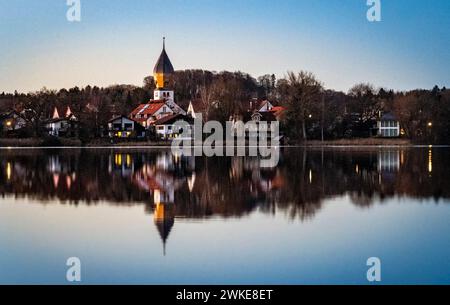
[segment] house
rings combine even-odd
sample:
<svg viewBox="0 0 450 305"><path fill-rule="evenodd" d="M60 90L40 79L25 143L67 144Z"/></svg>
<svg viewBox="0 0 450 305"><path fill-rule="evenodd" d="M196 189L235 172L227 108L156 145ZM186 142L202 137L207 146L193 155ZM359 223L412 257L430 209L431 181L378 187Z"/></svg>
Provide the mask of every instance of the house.
<svg viewBox="0 0 450 305"><path fill-rule="evenodd" d="M271 111L274 106L273 105L270 101L267 100L259 101L256 99L252 99L252 100L248 102L247 112L267 112Z"/></svg>
<svg viewBox="0 0 450 305"><path fill-rule="evenodd" d="M175 96L173 88L173 75L175 71L166 51L165 46L165 38L163 41L163 49L160 56L157 61L153 70L153 76L156 83L156 88L154 91L153 99L146 103L140 105L130 113L130 118L135 121L138 122L147 129L156 121L166 116L177 114L185 115L186 113L182 108L175 103Z"/></svg>
<svg viewBox="0 0 450 305"><path fill-rule="evenodd" d="M14 111L9 111L0 115L0 122L2 126L2 131L9 134L20 130L25 127L26 127L26 122L25 120L18 112Z"/></svg>
<svg viewBox="0 0 450 305"><path fill-rule="evenodd" d="M70 137L76 136L77 131L78 127L78 120L69 107L67 107L64 117L60 117L59 113L57 108L55 106L52 118L45 123L45 127L48 132L48 134L52 136L59 137L65 136Z"/></svg>
<svg viewBox="0 0 450 305"><path fill-rule="evenodd" d="M192 127L192 118L181 114L174 114L172 115L163 117L155 122L154 123L156 134L160 137L166 139L168 139L176 137L180 134L180 130L178 129L174 126L176 122L182 120L188 122ZM191 133L192 129L190 129Z"/></svg>
<svg viewBox="0 0 450 305"><path fill-rule="evenodd" d="M142 125L135 121L131 119L124 116L119 116L112 119L108 122L108 136L111 138L141 138L145 137L145 129Z"/></svg>
<svg viewBox="0 0 450 305"><path fill-rule="evenodd" d="M149 103L140 105L135 109L131 112L130 117L133 121L140 123L144 128L148 128L153 125L154 122L166 116L174 115L174 111L167 105L165 101L150 101Z"/></svg>
<svg viewBox="0 0 450 305"><path fill-rule="evenodd" d="M198 99L190 101L187 111L187 115L188 115L195 119L201 114L203 113L205 108L203 103L202 100Z"/></svg>
<svg viewBox="0 0 450 305"><path fill-rule="evenodd" d="M378 136L385 137L399 137L400 135L400 123L397 119L393 113L387 113L383 115L382 115L378 121L377 122Z"/></svg>
<svg viewBox="0 0 450 305"><path fill-rule="evenodd" d="M269 123L272 122L277 121L275 114L272 112L256 112L252 114L251 113L250 119L251 121L256 122L265 122ZM247 121L249 121L248 119Z"/></svg>

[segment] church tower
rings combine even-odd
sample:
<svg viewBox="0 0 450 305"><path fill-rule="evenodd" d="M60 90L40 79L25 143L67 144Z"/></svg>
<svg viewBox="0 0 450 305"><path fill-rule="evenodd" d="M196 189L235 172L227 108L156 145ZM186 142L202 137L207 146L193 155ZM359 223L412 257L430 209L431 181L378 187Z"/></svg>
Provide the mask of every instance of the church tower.
<svg viewBox="0 0 450 305"><path fill-rule="evenodd" d="M169 106L175 105L174 100L174 92L175 91L171 90L174 71L173 66L166 52L165 47L165 38L163 38L163 49L161 54L154 68L153 74L156 85L156 89L154 92L154 100L165 100Z"/></svg>

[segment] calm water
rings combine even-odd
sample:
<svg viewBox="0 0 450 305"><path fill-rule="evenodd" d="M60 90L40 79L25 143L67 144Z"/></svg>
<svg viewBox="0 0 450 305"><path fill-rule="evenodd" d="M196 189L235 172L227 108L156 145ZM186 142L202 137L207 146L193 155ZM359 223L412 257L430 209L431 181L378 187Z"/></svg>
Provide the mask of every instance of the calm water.
<svg viewBox="0 0 450 305"><path fill-rule="evenodd" d="M382 284L431 283L450 284L450 148L402 148L318 149L284 148L279 167L269 170L260 168L258 160L247 158L192 158L176 157L164 149L120 149L0 150L0 283L66 283L66 259L75 256L82 260L82 283L214 284L291 284L366 283L367 259L374 256L382 260Z"/></svg>

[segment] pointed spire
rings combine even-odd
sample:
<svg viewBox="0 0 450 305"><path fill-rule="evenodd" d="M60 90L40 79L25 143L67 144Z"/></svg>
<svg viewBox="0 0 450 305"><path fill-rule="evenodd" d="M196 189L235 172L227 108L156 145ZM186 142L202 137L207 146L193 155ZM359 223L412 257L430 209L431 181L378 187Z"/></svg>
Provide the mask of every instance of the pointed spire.
<svg viewBox="0 0 450 305"><path fill-rule="evenodd" d="M59 119L60 118L59 115L57 108L56 107L54 108L53 119Z"/></svg>
<svg viewBox="0 0 450 305"><path fill-rule="evenodd" d="M154 73L162 73L169 74L174 73L174 69L165 49L165 37L163 37L163 49L159 58L154 68Z"/></svg>
<svg viewBox="0 0 450 305"><path fill-rule="evenodd" d="M72 110L71 112L70 106L67 107L66 116L65 114L66 118L67 118L71 116L72 114Z"/></svg>

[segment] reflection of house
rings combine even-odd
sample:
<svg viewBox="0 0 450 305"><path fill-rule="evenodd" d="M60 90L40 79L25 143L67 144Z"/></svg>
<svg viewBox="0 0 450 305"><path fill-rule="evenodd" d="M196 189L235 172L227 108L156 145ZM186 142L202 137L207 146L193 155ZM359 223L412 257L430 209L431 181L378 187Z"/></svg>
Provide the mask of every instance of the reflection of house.
<svg viewBox="0 0 450 305"><path fill-rule="evenodd" d="M128 177L132 175L134 171L134 162L131 155L129 154L115 153L117 154L111 155L109 157L109 163L108 172L111 173L115 172L116 173L120 173L122 177Z"/></svg>
<svg viewBox="0 0 450 305"><path fill-rule="evenodd" d="M400 135L400 124L399 122L393 113L386 113L378 120L377 125L378 131L378 135L382 137L399 137Z"/></svg>
<svg viewBox="0 0 450 305"><path fill-rule="evenodd" d="M385 191L386 189L390 187L394 184L395 180L400 168L401 164L400 150L391 151L389 150L381 150L378 155L378 182L380 186L381 190Z"/></svg>
<svg viewBox="0 0 450 305"><path fill-rule="evenodd" d="M144 127L137 122L124 116L120 116L115 118L114 118L108 122L108 134L110 138L143 138L145 135L145 131Z"/></svg>
<svg viewBox="0 0 450 305"><path fill-rule="evenodd" d="M60 117L57 108L55 107L52 119L51 119L45 123L46 129L50 135L58 137L63 136L76 136L76 132L78 121L74 114L70 111L72 110L68 106L64 117Z"/></svg>
<svg viewBox="0 0 450 305"><path fill-rule="evenodd" d="M400 152L399 150L391 151L387 151L383 150L379 152L378 157L378 167L379 171L383 172L389 172L398 171L400 167Z"/></svg>

